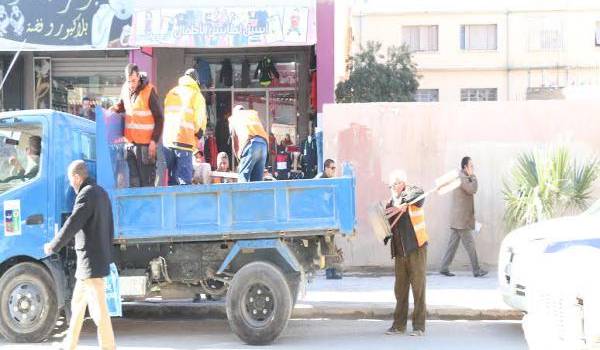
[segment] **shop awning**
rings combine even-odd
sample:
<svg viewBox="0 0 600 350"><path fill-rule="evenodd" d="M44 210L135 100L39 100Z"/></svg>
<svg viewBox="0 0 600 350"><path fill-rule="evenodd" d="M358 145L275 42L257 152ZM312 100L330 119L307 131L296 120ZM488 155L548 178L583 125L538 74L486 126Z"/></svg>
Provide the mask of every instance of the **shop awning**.
<svg viewBox="0 0 600 350"><path fill-rule="evenodd" d="M200 0L170 0L166 5L164 0L122 0L118 1L100 0L7 0L0 3L0 51L104 50L143 47L228 48L313 45L316 41L316 0L224 1L219 2Z"/></svg>

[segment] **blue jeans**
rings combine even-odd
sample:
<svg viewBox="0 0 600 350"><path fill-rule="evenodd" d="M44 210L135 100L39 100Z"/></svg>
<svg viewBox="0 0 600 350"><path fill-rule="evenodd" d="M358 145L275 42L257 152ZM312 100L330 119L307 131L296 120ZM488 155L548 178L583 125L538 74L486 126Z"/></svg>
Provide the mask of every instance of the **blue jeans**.
<svg viewBox="0 0 600 350"><path fill-rule="evenodd" d="M238 168L239 175L239 182L262 181L267 158L267 144L265 140L259 137L255 137L246 145L242 151Z"/></svg>
<svg viewBox="0 0 600 350"><path fill-rule="evenodd" d="M168 172L168 185L182 185L191 184L193 175L192 152L178 149L163 147L163 152Z"/></svg>

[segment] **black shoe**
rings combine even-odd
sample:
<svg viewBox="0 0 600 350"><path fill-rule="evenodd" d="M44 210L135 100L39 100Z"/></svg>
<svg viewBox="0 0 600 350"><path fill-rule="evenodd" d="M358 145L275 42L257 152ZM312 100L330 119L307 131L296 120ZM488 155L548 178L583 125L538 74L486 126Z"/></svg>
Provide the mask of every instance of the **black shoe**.
<svg viewBox="0 0 600 350"><path fill-rule="evenodd" d="M475 272L474 277L482 277L488 274L488 271L484 270L481 270L481 268L476 274Z"/></svg>
<svg viewBox="0 0 600 350"><path fill-rule="evenodd" d="M440 274L445 275L443 276L452 277L456 275L448 271L440 271Z"/></svg>
<svg viewBox="0 0 600 350"><path fill-rule="evenodd" d="M337 271L335 268L329 268L327 269L326 270L326 279L330 279L329 280L333 279L338 280L338 279L342 279L342 274L338 272Z"/></svg>

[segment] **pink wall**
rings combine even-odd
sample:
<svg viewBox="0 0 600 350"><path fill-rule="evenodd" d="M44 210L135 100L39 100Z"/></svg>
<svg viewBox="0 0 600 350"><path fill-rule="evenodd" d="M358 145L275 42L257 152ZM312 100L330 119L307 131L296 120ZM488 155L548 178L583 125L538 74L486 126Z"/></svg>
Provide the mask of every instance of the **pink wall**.
<svg viewBox="0 0 600 350"><path fill-rule="evenodd" d="M335 5L333 0L317 0L317 42L316 47L317 69L317 112L321 113L323 109L323 104L328 103L334 103L334 27Z"/></svg>
<svg viewBox="0 0 600 350"><path fill-rule="evenodd" d="M342 243L347 266L376 265L391 265L389 249L374 238L366 214L369 204L389 198L387 183L388 174L394 169L401 168L407 170L409 182L427 188L432 186L435 178L450 170L457 168L462 157L467 154L473 158L479 181L479 190L475 197L476 217L484 226L476 241L480 260L487 265L495 265L501 241L506 233L502 219L504 208L501 183L517 153L546 144L568 143L581 155L600 151L600 125L598 121L600 106L597 102L528 101L523 102L443 103L382 103L360 104L329 104L324 106L324 156L342 162L350 161L355 165L357 173L357 197L358 235L354 240ZM430 268L437 268L447 243L449 218L450 196L433 196L427 199L425 208L427 225L431 240L428 257ZM465 268L468 260L461 246L456 258L454 269Z"/></svg>

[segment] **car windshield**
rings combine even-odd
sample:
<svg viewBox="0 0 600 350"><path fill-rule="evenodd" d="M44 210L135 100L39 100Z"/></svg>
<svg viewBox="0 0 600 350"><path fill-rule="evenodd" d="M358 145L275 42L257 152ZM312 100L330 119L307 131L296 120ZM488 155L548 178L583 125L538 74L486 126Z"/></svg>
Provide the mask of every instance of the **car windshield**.
<svg viewBox="0 0 600 350"><path fill-rule="evenodd" d="M596 215L600 216L600 199L596 201L588 208L588 209L583 212L583 214L588 215Z"/></svg>
<svg viewBox="0 0 600 350"><path fill-rule="evenodd" d="M42 143L41 136L41 125L37 124L11 124L7 125L0 125L0 194L8 191L32 180L37 176L39 172L41 148Z"/></svg>

